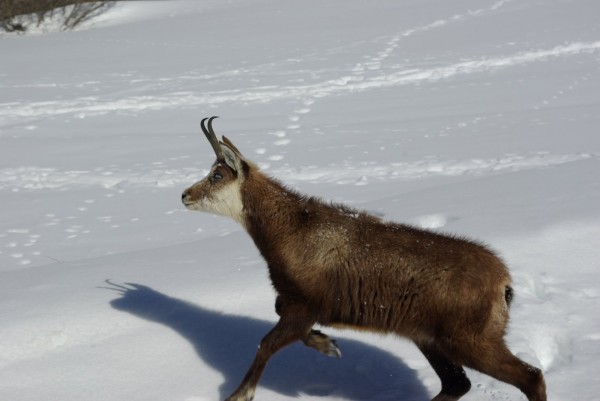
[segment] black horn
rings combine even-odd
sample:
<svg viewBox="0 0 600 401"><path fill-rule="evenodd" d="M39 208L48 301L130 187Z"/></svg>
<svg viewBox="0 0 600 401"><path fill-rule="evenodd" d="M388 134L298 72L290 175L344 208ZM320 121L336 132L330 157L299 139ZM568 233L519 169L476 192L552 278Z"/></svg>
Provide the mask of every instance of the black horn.
<svg viewBox="0 0 600 401"><path fill-rule="evenodd" d="M201 124L201 128L211 145L217 157L217 160L221 161L225 161L225 158L219 142L212 128L212 121L219 116L212 116L214 117L206 118L202 119ZM207 126L205 126L205 121L208 120Z"/></svg>

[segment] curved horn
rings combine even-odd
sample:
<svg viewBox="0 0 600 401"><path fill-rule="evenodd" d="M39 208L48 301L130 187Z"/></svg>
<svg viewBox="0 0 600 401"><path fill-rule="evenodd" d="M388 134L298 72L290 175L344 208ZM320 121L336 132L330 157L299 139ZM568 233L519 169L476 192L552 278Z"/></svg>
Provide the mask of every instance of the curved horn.
<svg viewBox="0 0 600 401"><path fill-rule="evenodd" d="M201 127L203 132L207 138L213 149L219 161L224 161L225 159L224 155L218 140L212 128L212 121L219 116L212 116L214 117L206 118L202 119L201 123ZM207 128L204 124L207 119L208 121Z"/></svg>

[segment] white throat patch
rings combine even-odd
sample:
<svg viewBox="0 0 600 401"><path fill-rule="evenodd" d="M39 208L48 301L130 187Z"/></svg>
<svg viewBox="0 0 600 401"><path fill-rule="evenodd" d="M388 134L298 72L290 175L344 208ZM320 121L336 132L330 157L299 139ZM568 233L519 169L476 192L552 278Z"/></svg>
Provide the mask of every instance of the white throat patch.
<svg viewBox="0 0 600 401"><path fill-rule="evenodd" d="M233 218L236 221L240 224L245 227L245 222L243 210L243 204L241 194L241 180L235 180L235 181L214 192L208 197L203 198L201 201L201 210Z"/></svg>

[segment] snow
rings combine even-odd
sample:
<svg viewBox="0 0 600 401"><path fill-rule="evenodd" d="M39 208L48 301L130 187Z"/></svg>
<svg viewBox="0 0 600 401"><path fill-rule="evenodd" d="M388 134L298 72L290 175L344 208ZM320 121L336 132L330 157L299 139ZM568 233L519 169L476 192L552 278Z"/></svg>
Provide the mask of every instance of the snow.
<svg viewBox="0 0 600 401"><path fill-rule="evenodd" d="M242 378L261 338L275 322L274 297L263 261L242 228L226 218L187 211L180 203L181 191L206 174L215 156L198 127L201 117L220 115L213 126L263 169L295 189L363 209L390 219L483 240L500 253L511 268L516 294L507 341L517 356L545 370L549 400L598 400L600 346L600 157L600 3L594 0L318 1L125 1L74 31L0 36L0 205L0 400L161 400L202 401L226 398ZM273 357L257 390L256 400L428 400L439 391L439 380L413 344L395 337L322 329L338 342L344 357L333 360L297 344ZM464 400L525 400L517 389L470 370L473 387Z"/></svg>

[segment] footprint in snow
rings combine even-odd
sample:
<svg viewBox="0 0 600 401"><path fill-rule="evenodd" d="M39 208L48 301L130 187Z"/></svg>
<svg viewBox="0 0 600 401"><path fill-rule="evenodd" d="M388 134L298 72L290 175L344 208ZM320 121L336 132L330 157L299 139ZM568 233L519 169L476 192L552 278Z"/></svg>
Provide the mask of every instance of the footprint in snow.
<svg viewBox="0 0 600 401"><path fill-rule="evenodd" d="M415 222L418 227L426 229L437 229L446 226L448 219L446 215L437 213L439 214L429 214L420 216L415 219Z"/></svg>

